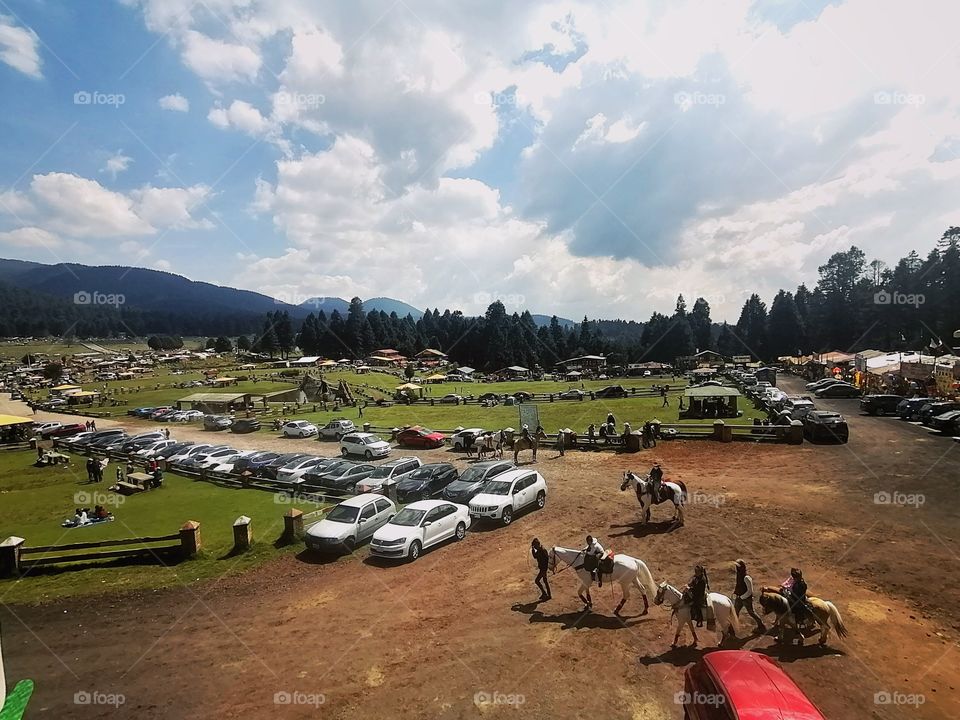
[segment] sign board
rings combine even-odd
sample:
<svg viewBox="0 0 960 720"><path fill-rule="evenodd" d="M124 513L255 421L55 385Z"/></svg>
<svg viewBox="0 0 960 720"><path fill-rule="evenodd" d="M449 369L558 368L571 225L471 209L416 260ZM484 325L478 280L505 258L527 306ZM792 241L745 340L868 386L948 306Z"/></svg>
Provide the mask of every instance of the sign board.
<svg viewBox="0 0 960 720"><path fill-rule="evenodd" d="M537 404L522 403L518 405L519 415L519 422L520 424L518 429L522 429L523 425L526 424L532 434L540 424L538 408Z"/></svg>
<svg viewBox="0 0 960 720"><path fill-rule="evenodd" d="M745 364L749 363L752 359L750 355L734 355L731 359L734 364Z"/></svg>

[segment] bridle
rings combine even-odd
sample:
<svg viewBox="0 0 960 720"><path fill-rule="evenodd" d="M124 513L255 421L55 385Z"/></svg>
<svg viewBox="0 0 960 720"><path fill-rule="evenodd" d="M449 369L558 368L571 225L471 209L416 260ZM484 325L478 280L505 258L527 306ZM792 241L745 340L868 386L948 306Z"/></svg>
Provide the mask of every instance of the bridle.
<svg viewBox="0 0 960 720"><path fill-rule="evenodd" d="M555 568L558 563L558 559L555 547L553 547L550 554L552 561L553 567L551 571L553 575L559 574L573 567L578 557L585 554L585 550L581 550L575 557L574 561L566 564L562 569L558 570Z"/></svg>

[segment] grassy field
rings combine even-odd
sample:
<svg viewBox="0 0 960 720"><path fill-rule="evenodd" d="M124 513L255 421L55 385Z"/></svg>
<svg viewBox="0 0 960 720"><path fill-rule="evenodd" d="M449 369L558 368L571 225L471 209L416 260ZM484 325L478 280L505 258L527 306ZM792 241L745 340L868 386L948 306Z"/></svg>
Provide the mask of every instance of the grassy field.
<svg viewBox="0 0 960 720"><path fill-rule="evenodd" d="M42 354L50 356L91 352L78 341L68 344L59 340L50 342L32 341L23 343L7 341L0 342L0 359L5 358L19 359L26 354ZM115 351L135 351L140 352L150 350L145 342L129 341L90 341L90 343Z"/></svg>
<svg viewBox="0 0 960 720"><path fill-rule="evenodd" d="M274 494L260 490L227 488L166 473L162 490L124 497L105 491L117 466L108 466L105 482L98 486L87 484L81 456L76 458L73 469L60 466L38 468L32 465L36 455L32 451L0 452L0 495L5 512L0 515L0 539L13 535L25 538L27 546L34 546L173 534L187 519L200 522L203 551L197 558L169 568L154 564L117 566L84 564L83 569L43 573L16 580L0 580L0 603L31 603L56 598L109 591L166 587L240 572L282 552L294 552L303 547L297 544L277 550L273 544L283 531L282 515L291 505L276 502ZM115 522L68 530L59 525L80 505L92 507L101 503L115 514ZM227 557L233 545L232 524L241 514L252 518L254 544L249 552L233 557ZM317 508L309 503L296 502L293 506L309 511Z"/></svg>

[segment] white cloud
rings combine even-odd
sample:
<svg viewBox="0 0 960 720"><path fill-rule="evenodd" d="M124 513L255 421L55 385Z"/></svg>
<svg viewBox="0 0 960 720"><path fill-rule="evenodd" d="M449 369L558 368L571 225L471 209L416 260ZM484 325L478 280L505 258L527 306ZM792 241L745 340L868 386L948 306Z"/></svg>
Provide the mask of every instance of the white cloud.
<svg viewBox="0 0 960 720"><path fill-rule="evenodd" d="M201 33L192 30L185 32L184 39L183 58L186 65L204 80L215 82L229 82L244 81L251 82L255 80L262 64L262 60L258 52L247 46L214 39Z"/></svg>
<svg viewBox="0 0 960 720"><path fill-rule="evenodd" d="M233 128L254 136L265 134L271 130L271 123L254 107L245 101L235 100L227 108L217 107L212 108L208 114L208 120L216 126L224 129Z"/></svg>
<svg viewBox="0 0 960 720"><path fill-rule="evenodd" d="M133 162L133 158L124 155L122 151L119 151L107 158L106 165L99 171L103 173L108 173L114 180L118 174L126 171Z"/></svg>
<svg viewBox="0 0 960 720"><path fill-rule="evenodd" d="M0 232L0 245L4 245L27 248L35 248L38 246L49 248L54 248L62 245L61 239L56 235L43 229L36 227L23 227L12 231Z"/></svg>
<svg viewBox="0 0 960 720"><path fill-rule="evenodd" d="M209 229L213 227L213 222L206 218L198 219L193 216L195 212L210 199L211 189L205 185L197 185L187 188L166 188L146 187L134 190L130 195L134 203L134 209L138 216L156 228L191 229Z"/></svg>
<svg viewBox="0 0 960 720"><path fill-rule="evenodd" d="M33 78L42 78L41 61L38 50L39 39L35 32L31 29L18 26L12 17L0 14L0 60L15 69Z"/></svg>
<svg viewBox="0 0 960 720"><path fill-rule="evenodd" d="M161 97L158 101L159 106L165 110L187 113L189 110L189 99L178 93Z"/></svg>

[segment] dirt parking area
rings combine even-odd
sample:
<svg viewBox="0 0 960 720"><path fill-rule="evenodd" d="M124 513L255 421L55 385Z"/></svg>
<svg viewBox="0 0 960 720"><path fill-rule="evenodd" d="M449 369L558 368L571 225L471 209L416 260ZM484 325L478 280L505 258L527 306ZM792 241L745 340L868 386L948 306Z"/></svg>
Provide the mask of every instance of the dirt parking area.
<svg viewBox="0 0 960 720"><path fill-rule="evenodd" d="M304 554L282 558L254 572L211 583L31 607L0 607L8 676L36 678L38 687L29 717L283 718L680 718L683 710L674 700L685 667L702 656L703 648L670 649L669 612L657 606L641 617L642 601L634 595L620 619L613 616L619 590L596 590L594 613L583 613L571 572L551 576L554 600L537 604L528 544L535 535L547 545L577 546L592 532L610 549L644 559L657 581L683 584L698 560L708 567L712 590L732 595L735 559L743 556L758 584L779 584L793 565L802 567L812 593L837 604L851 633L844 642L832 635L827 647L779 648L770 635L753 635L745 614L736 646L774 655L829 718L960 718L958 646L960 610L956 483L960 475L957 443L890 418L858 417L855 402L833 401L851 420L849 445L777 445L675 441L636 455L543 451L536 467L547 480L550 492L545 510L521 515L507 528L474 527L464 541L429 550L413 565L373 562L363 546L352 556L327 561ZM683 480L693 496L684 528L670 530L668 506L655 508L653 524L640 526L637 498L618 489L624 469L646 471L655 458L663 464L667 478ZM75 693L122 694L123 705L75 705ZM224 437L239 447L269 447L263 435ZM714 634L703 632L700 645L712 643ZM200 432L175 428L178 438ZM447 459L446 450L423 455ZM896 704L912 697L919 705Z"/></svg>

